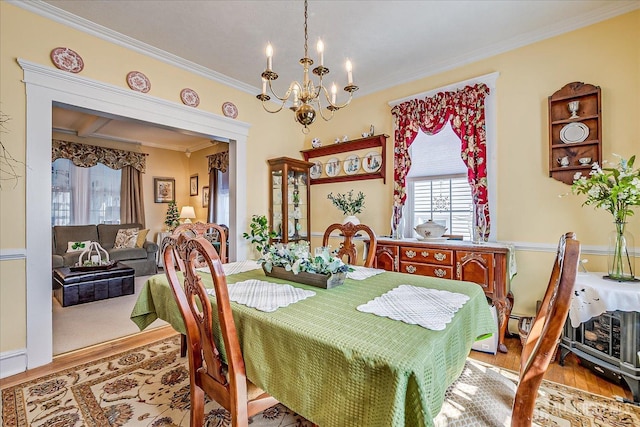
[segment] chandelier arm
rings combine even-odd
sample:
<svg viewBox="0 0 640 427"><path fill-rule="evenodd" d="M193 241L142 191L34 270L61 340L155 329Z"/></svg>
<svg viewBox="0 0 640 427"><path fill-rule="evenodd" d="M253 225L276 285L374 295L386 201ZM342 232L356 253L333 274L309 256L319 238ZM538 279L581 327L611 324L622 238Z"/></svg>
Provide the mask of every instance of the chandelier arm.
<svg viewBox="0 0 640 427"><path fill-rule="evenodd" d="M328 121L332 119L334 115L334 112L337 111L337 107L336 109L327 109L329 110L331 114L327 116L326 117L323 111L325 109L321 108L318 108L319 113L323 120Z"/></svg>
<svg viewBox="0 0 640 427"><path fill-rule="evenodd" d="M266 102L268 101L262 100L262 105L263 109L269 113L277 113L281 111L284 107L286 102L284 99L278 109L272 110L268 108L267 109Z"/></svg>
<svg viewBox="0 0 640 427"><path fill-rule="evenodd" d="M292 87L295 85L299 85L297 81L292 82L292 83L289 87L289 88L283 97L278 96L273 89L271 81L268 81L268 84L269 92L275 97L279 100L285 102L290 98L292 91Z"/></svg>

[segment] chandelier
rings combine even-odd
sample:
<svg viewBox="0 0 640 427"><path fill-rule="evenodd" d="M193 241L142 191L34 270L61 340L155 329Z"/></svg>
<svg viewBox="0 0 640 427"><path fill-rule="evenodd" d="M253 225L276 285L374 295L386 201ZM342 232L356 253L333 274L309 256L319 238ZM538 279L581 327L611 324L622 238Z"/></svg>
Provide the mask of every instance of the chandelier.
<svg viewBox="0 0 640 427"><path fill-rule="evenodd" d="M358 88L353 82L351 61L347 60L346 67L348 83L344 90L349 93L349 99L341 105L336 102L337 88L334 82L331 88L331 96L323 83L323 77L329 73L329 69L325 67L323 62L324 46L320 39L317 44L317 49L319 56L319 65L311 71L320 78L316 86L309 77L309 68L315 63L308 56L307 0L304 0L304 57L299 61L303 68L303 79L301 84L297 81L292 82L282 98L273 91L272 82L278 78L278 74L272 70L273 47L269 43L266 49L267 63L266 69L262 74L262 93L256 96L262 103L263 108L270 113L277 113L283 109L287 101L291 100L293 106L289 108L294 112L294 117L297 122L304 126L302 130L305 134L309 132L308 126L314 122L318 111L323 119L328 122L333 116L334 112L347 106L351 101L353 94ZM272 110L267 107L266 102L270 100L271 96L267 94L267 86L271 94L281 102L279 108ZM323 99L329 113L323 112Z"/></svg>

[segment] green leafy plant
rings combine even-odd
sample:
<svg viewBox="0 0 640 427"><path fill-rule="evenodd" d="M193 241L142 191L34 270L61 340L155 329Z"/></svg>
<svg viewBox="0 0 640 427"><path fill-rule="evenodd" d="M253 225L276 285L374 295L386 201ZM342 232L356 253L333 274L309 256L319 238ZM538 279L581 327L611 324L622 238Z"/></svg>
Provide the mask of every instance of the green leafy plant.
<svg viewBox="0 0 640 427"><path fill-rule="evenodd" d="M635 155L628 160L618 156L620 160L613 168L602 168L595 162L588 178L583 176L579 172L575 176L571 191L575 194L585 194L587 198L583 205L592 205L596 208L603 208L612 214L615 222L625 223L627 216L633 215L632 207L640 205L640 169L633 170Z"/></svg>
<svg viewBox="0 0 640 427"><path fill-rule="evenodd" d="M298 242L292 242L285 245L284 244L268 245L262 255L258 262L264 265L266 272L271 272L274 267L281 267L296 274L304 272L326 275L354 271L351 267L344 263L341 259L332 255L326 247L314 256L310 254L309 242L303 240Z"/></svg>
<svg viewBox="0 0 640 427"><path fill-rule="evenodd" d="M173 231L179 224L179 215L177 207L175 202L169 202L169 203L164 223L167 227L168 231Z"/></svg>
<svg viewBox="0 0 640 427"><path fill-rule="evenodd" d="M276 237L277 233L269 230L268 221L265 215L253 215L250 224L250 233L243 233L243 237L251 243L260 254L263 254L271 239Z"/></svg>
<svg viewBox="0 0 640 427"><path fill-rule="evenodd" d="M338 193L334 196L332 192L328 194L327 198L332 201L333 205L335 206L347 216L350 216L361 213L364 207L365 201L365 195L360 191L355 197L353 194L353 190L348 191L350 192L344 194Z"/></svg>

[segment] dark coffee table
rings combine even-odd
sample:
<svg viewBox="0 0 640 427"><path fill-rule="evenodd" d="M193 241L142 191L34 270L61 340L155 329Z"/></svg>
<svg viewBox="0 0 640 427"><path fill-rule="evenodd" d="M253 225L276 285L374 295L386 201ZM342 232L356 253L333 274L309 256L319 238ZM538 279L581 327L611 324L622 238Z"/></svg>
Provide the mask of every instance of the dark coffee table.
<svg viewBox="0 0 640 427"><path fill-rule="evenodd" d="M134 284L134 269L118 262L116 265L108 269L103 270L83 271L73 271L68 267L57 268L53 270L53 290L54 296L60 303L63 307L126 295L134 294L135 289Z"/></svg>

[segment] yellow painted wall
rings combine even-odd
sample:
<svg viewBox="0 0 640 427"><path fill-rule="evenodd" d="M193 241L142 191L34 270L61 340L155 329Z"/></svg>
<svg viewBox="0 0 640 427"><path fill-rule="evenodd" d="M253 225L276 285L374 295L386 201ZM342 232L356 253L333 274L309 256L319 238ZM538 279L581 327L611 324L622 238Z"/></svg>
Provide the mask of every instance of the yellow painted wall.
<svg viewBox="0 0 640 427"><path fill-rule="evenodd" d="M356 139L374 123L377 132L390 135L386 158L392 158L393 123L388 102L497 71L500 75L497 81L497 108L498 208L492 215L499 224L497 240L528 244L555 245L560 235L567 231L575 231L583 245L606 247L608 232L614 228L611 215L604 211L595 211L590 207L580 207L585 198L573 195L559 198L571 190L569 186L548 177L548 127L547 97L569 82L580 81L602 87L603 158L615 161L613 153L625 156L640 155L640 21L640 10L628 14L417 81L397 86L356 100L347 108L338 112L332 121L315 125L305 142L305 147L310 148L312 138L317 137L325 143L332 143L335 137L344 134ZM392 195L392 164L387 165L387 184L380 179L313 186L311 192L313 201L312 212L313 230L323 230L328 224L342 220L341 213L325 198L329 192L362 191L366 194L366 208L359 218L380 233L388 233ZM517 254L518 272L512 284L515 301L514 313L532 313L548 282L553 254L519 250ZM606 259L600 256L585 255L590 271L606 271ZM629 221L629 231L635 235L637 248L640 235L640 210Z"/></svg>
<svg viewBox="0 0 640 427"><path fill-rule="evenodd" d="M248 188L239 190L247 193L247 213L267 214L268 195L266 187L267 158L290 155L292 150L302 149L303 135L287 113L273 115L266 113L254 96L89 35L36 15L6 2L0 2L0 110L12 118L7 125L7 133L2 133L2 141L16 159L23 162L25 154L26 101L22 70L17 63L17 58L53 67L49 56L51 49L61 46L72 48L82 56L85 64L81 76L128 89L125 77L130 70L138 70L146 74L152 83L149 95L181 104L179 93L182 88L189 87L199 93L201 101L199 109L222 115L221 108L224 101L232 101L239 109L238 120L251 123L247 143L248 158L246 168ZM2 297L3 301L13 301L11 307L0 306L0 353L23 348L26 344L25 322L26 316L24 262L0 261ZM176 199L179 206L190 203L188 182L190 174L189 161L183 153L143 147L143 151L158 159L158 164L151 162L144 177L147 227L157 231L162 230L167 204L153 204L153 176L176 176ZM24 216L26 201L24 182L24 166L18 168L22 178L15 184L3 181L0 193L0 250L25 249L25 225Z"/></svg>
<svg viewBox="0 0 640 427"><path fill-rule="evenodd" d="M338 112L332 121L314 123L306 140L287 113L267 115L253 96L42 18L5 2L0 2L0 108L10 116L9 133L1 135L3 142L17 159L24 160L25 122L25 96L21 70L16 61L17 57L50 66L49 52L57 46L67 46L81 54L85 62L83 76L126 88L125 75L133 69L143 71L153 83L150 95L178 102L182 87L191 87L202 96L199 108L219 114L223 101L233 101L238 107L240 120L251 124L248 141L247 188L238 190L247 195L247 215L267 213L266 159L279 156L300 157L299 150L310 147L310 138L319 137L326 143L343 134L355 139L373 123L377 133L388 133L387 156L392 157L393 123L387 102L496 71L501 73L497 83L498 135L498 209L493 214L499 225L498 239L529 244L554 244L561 233L573 229L585 245L604 246L612 223L608 214L581 207L582 199L576 196L558 198L570 188L547 176L547 97L568 82L581 81L601 86L603 94L603 154L608 159L613 152L627 156L640 151L640 99L640 10L450 71L358 98L347 108ZM392 164L387 162L387 183L377 180L312 186L312 231L319 233L329 224L341 220L342 216L325 197L329 192L362 191L367 194L366 207L360 218L382 234L389 230L392 183ZM23 262L1 261L1 300L24 301L9 308L0 302L0 352L23 348L25 344L25 283ZM553 255L547 252L517 251L519 270L512 287L516 300L515 312L530 313L547 282ZM3 185L0 195L0 249L25 248L24 209L25 204L24 181L20 180L15 188ZM205 177L197 152L188 162L184 154L171 154L181 157L178 165L164 165L148 170L145 179L174 173L186 181L177 194L178 203L192 203L188 193L188 178L193 172ZM163 224L164 212L153 209L147 212L147 224ZM632 218L629 229L640 241L640 215ZM175 162L174 157L150 150L162 161ZM588 256L591 266L602 269L602 259Z"/></svg>

